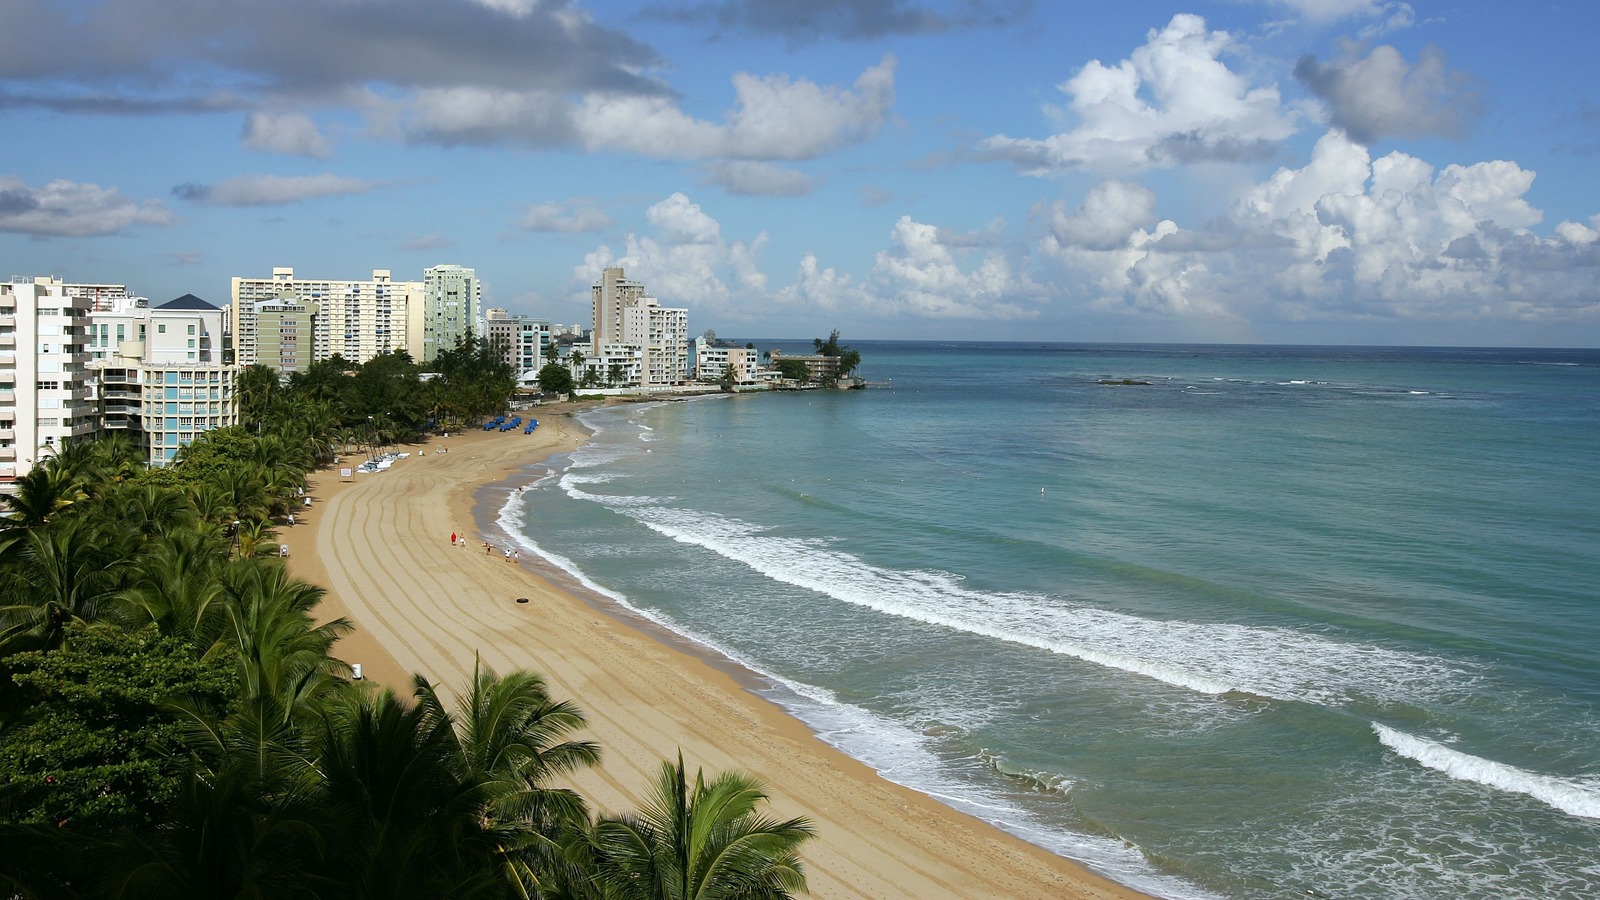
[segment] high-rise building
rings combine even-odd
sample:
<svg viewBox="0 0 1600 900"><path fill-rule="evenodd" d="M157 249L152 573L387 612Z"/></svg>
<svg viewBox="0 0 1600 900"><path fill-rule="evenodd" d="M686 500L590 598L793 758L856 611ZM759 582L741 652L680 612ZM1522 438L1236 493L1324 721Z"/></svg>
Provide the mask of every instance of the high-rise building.
<svg viewBox="0 0 1600 900"><path fill-rule="evenodd" d="M296 279L293 268L277 267L270 279L232 278L230 329L235 360L242 368L259 362L283 371L283 359L317 361L337 355L353 363L362 363L382 353L405 350L419 360L423 351L423 282L393 282L390 270L375 268L369 281ZM295 317L294 333L263 334L261 316L303 315L310 317L303 321ZM269 341L276 352L263 352L262 340ZM282 319L273 317L267 324L282 327ZM285 348L292 343L292 353Z"/></svg>
<svg viewBox="0 0 1600 900"><path fill-rule="evenodd" d="M442 264L424 269L422 319L422 347L418 362L429 362L436 358L440 351L452 348L475 329L480 314L481 286L474 269L452 264Z"/></svg>
<svg viewBox="0 0 1600 900"><path fill-rule="evenodd" d="M485 335L491 346L502 350L515 375L519 377L527 372L536 371L546 363L546 353L553 340L550 324L544 320L521 316L511 316L504 309L493 308L486 310Z"/></svg>
<svg viewBox="0 0 1600 900"><path fill-rule="evenodd" d="M0 284L0 491L32 470L41 458L80 438L93 435L98 427L88 379L87 317L92 302L81 292L75 294L63 283L51 277L15 278Z"/></svg>
<svg viewBox="0 0 1600 900"><path fill-rule="evenodd" d="M643 283L626 280L623 269L618 266L604 269L602 279L592 285L593 325L591 336L591 355L600 355L605 345L623 343L624 308L638 302L646 293Z"/></svg>
<svg viewBox="0 0 1600 900"><path fill-rule="evenodd" d="M224 362L222 349L223 309L191 294L186 295L152 308L144 298L126 297L89 316L90 343L101 426L108 431L124 431L136 437L152 466L169 464L181 448L206 431L238 423L234 389L237 367Z"/></svg>
<svg viewBox="0 0 1600 900"><path fill-rule="evenodd" d="M592 285L594 324L591 336L591 357L596 360L630 356L638 363L638 374L628 384L650 388L684 383L689 374L688 309L664 307L646 291L642 283L627 280L621 267L604 269L601 280ZM619 352L620 347L638 348L637 354Z"/></svg>

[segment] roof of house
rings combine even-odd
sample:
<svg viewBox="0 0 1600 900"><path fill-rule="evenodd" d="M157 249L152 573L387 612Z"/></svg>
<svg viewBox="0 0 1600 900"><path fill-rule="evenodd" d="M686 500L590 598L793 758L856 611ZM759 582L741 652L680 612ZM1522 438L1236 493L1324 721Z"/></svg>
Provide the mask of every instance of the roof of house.
<svg viewBox="0 0 1600 900"><path fill-rule="evenodd" d="M159 309L196 310L219 310L217 306L190 293L155 307Z"/></svg>

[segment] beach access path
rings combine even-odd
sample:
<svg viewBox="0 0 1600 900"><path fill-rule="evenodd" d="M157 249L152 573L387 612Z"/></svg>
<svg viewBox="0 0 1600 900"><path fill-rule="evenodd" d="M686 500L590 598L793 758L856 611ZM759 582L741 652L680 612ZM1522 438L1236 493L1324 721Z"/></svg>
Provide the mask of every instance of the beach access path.
<svg viewBox="0 0 1600 900"><path fill-rule="evenodd" d="M812 896L822 898L1124 898L1143 896L887 779L815 738L800 722L745 688L752 676L691 652L635 618L538 573L531 559L507 560L492 521L474 521L475 494L487 484L513 491L531 477L516 477L523 467L581 446L587 435L570 414L548 406L537 411L541 426L533 434L472 431L428 441L384 472L341 478L337 466L311 477L312 505L282 532L293 574L328 590L319 615L351 618L358 630L334 647L339 658L362 665L364 677L409 697L411 672L421 673L450 696L469 683L477 659L500 674L523 668L541 673L556 698L570 698L588 714L587 737L602 744L602 765L573 777L571 784L603 812L635 810L662 762L681 750L688 768L703 767L708 775L735 767L756 775L772 793L769 815L810 817L818 835L802 849ZM450 544L451 532L466 537L466 547Z"/></svg>

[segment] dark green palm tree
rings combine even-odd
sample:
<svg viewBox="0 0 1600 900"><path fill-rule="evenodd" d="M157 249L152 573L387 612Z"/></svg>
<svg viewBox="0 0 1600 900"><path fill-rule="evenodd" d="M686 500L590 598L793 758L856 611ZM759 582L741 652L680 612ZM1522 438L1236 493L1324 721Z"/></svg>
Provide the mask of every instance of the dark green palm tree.
<svg viewBox="0 0 1600 900"><path fill-rule="evenodd" d="M757 781L744 773L726 772L708 784L699 773L691 787L680 754L676 765L664 761L651 796L637 815L601 819L592 829L588 850L597 879L612 896L621 900L771 900L807 890L797 848L814 834L809 821L800 817L779 822L756 814L756 806L768 796Z"/></svg>
<svg viewBox="0 0 1600 900"><path fill-rule="evenodd" d="M6 514L0 517L0 527L13 528L32 528L43 524L61 514L77 502L88 499L79 474L68 467L46 463L35 467L15 482L15 489L12 493L0 494L0 501L7 507Z"/></svg>
<svg viewBox="0 0 1600 900"><path fill-rule="evenodd" d="M137 536L88 516L75 516L32 529L9 550L13 559L0 572L0 653L24 647L52 648L60 645L69 621L92 623L112 616L126 577L138 558Z"/></svg>
<svg viewBox="0 0 1600 900"><path fill-rule="evenodd" d="M520 670L501 677L480 665L475 667L472 688L461 698L454 716L448 713L432 685L421 676L414 676L415 695L429 725L448 725L450 764L459 782L478 786L482 806L477 815L485 826L501 833L494 862L509 882L520 885L531 894L542 890L553 866L560 865L560 844L589 824L585 802L574 790L550 786L550 781L598 763L601 751L596 743L569 739L586 724L584 715L572 702L552 700L540 675Z"/></svg>
<svg viewBox="0 0 1600 900"><path fill-rule="evenodd" d="M180 638L203 651L214 646L224 634L229 624L220 578L224 554L216 531L190 528L174 530L154 540L123 596L125 613L132 629L153 621L163 635Z"/></svg>

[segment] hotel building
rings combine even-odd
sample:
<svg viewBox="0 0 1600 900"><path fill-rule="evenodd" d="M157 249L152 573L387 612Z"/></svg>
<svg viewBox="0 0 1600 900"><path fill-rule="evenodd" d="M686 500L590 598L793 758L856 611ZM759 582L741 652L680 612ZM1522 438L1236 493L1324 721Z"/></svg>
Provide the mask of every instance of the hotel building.
<svg viewBox="0 0 1600 900"><path fill-rule="evenodd" d="M374 269L370 280L312 280L296 278L293 268L275 267L269 279L235 277L231 279L230 328L235 363L244 368L260 362L282 372L300 371L312 362L338 355L353 363L362 363L382 353L406 350L419 362L424 357L424 282L394 282L388 269Z"/></svg>
<svg viewBox="0 0 1600 900"><path fill-rule="evenodd" d="M609 367L612 360L634 362L638 374L629 378L626 385L648 388L665 387L682 383L688 379L689 367L688 309L663 307L645 289L642 283L627 280L623 269L614 267L603 270L601 279L592 285L593 329L591 336L591 363ZM636 353L622 348L635 348Z"/></svg>
<svg viewBox="0 0 1600 900"><path fill-rule="evenodd" d="M417 362L432 362L441 350L450 349L474 330L480 314L481 286L474 269L451 264L430 267L424 270L422 312L422 344L420 354L412 353Z"/></svg>
<svg viewBox="0 0 1600 900"><path fill-rule="evenodd" d="M51 277L15 277L0 285L0 490L7 490L12 482L28 473L42 457L80 438L93 435L97 428L95 404L91 397L86 325L92 301L84 291L69 291L69 286Z"/></svg>

